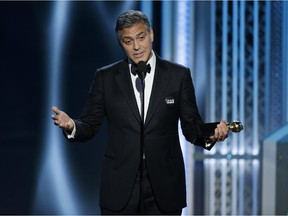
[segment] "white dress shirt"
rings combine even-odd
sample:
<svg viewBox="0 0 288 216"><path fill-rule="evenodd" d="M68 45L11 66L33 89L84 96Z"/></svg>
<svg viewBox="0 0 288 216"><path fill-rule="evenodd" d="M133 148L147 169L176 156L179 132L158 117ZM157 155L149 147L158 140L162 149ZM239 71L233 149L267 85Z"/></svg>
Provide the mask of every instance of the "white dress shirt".
<svg viewBox="0 0 288 216"><path fill-rule="evenodd" d="M156 59L154 52L152 50L152 56L147 63L148 65L149 63L151 68L150 73L147 73L145 78L144 81L144 87L145 85L144 92L144 121L145 121L149 104L151 94L153 83L155 71ZM134 91L135 96L139 110L139 112L142 116L141 111L141 102L142 84L140 78L139 79L137 75L134 76L131 72L130 74L132 83ZM129 63L130 73L131 71L131 63Z"/></svg>

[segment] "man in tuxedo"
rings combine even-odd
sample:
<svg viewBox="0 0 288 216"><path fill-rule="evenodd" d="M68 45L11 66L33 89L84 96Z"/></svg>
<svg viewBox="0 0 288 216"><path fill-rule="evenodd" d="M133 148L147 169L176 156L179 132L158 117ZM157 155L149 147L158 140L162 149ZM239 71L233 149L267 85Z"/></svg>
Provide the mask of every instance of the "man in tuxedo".
<svg viewBox="0 0 288 216"><path fill-rule="evenodd" d="M225 121L221 121L216 127L214 133L206 139L198 135L197 125L202 122L196 103L194 88L189 68L162 59L153 51L152 46L154 38L153 30L146 15L139 11L129 10L119 16L116 22L115 32L119 43L126 54L127 58L97 70L89 92L88 100L78 119L73 119L53 105L52 109L55 114L51 116L57 126L63 129L69 140L74 141L86 141L95 135L104 117L108 120L108 137L104 157L101 182L100 205L102 214L181 214L182 210L186 205L186 196L184 163L178 135L178 123L180 119L183 134L188 141L194 144L210 150L217 141L223 141L228 135L229 130Z"/></svg>

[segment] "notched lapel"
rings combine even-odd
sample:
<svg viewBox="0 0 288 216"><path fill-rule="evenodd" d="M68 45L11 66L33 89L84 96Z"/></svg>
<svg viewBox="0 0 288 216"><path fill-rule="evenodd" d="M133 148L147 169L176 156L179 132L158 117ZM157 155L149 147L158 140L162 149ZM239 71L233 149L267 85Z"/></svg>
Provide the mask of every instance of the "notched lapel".
<svg viewBox="0 0 288 216"><path fill-rule="evenodd" d="M155 71L155 75L149 104L147 115L145 122L145 127L148 125L151 120L153 115L161 100L165 94L165 90L167 89L169 82L170 77L165 65L163 63L161 59L157 58L156 66Z"/></svg>
<svg viewBox="0 0 288 216"><path fill-rule="evenodd" d="M118 69L115 73L115 79L128 104L132 112L139 123L141 122L141 118L137 104L135 97L133 88L129 71L129 66L127 62L123 61L124 62L121 62Z"/></svg>

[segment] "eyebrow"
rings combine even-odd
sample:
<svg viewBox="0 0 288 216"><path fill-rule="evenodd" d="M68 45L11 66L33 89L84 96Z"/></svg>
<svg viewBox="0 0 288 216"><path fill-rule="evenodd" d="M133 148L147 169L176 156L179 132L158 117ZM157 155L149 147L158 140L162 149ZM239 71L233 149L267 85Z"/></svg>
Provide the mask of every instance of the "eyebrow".
<svg viewBox="0 0 288 216"><path fill-rule="evenodd" d="M128 36L124 36L123 39L132 39L134 37ZM136 35L136 37L142 35L140 34L145 34L145 32L143 31L141 32Z"/></svg>

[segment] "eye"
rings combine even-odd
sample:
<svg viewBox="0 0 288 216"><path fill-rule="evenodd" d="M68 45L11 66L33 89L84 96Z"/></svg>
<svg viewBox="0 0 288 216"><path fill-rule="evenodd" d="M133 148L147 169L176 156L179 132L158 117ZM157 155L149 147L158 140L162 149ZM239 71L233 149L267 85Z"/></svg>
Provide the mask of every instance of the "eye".
<svg viewBox="0 0 288 216"><path fill-rule="evenodd" d="M126 45L130 45L132 43L131 40L124 40L124 42Z"/></svg>
<svg viewBox="0 0 288 216"><path fill-rule="evenodd" d="M145 39L146 35L147 34L141 34L140 36L139 34L138 40L143 41Z"/></svg>

